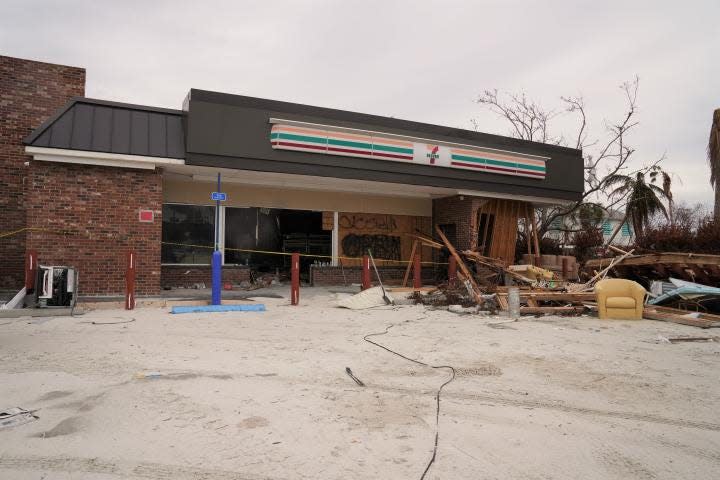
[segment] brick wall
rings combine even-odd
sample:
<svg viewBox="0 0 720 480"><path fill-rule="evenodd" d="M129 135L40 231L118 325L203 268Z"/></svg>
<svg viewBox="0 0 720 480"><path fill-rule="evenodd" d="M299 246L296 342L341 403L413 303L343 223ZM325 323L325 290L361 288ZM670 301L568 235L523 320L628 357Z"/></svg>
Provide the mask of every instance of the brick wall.
<svg viewBox="0 0 720 480"><path fill-rule="evenodd" d="M344 285L345 281L349 284L361 284L362 267L354 266L346 267L320 266L311 265L310 270L310 281L312 286L337 286ZM385 267L379 266L378 269L381 279L384 285L400 285L405 273L406 267ZM430 285L436 283L436 271L432 266L422 267L422 276L423 284ZM371 267L371 280L374 285L379 285L377 278ZM413 276L412 270L408 282L408 286L412 286Z"/></svg>
<svg viewBox="0 0 720 480"><path fill-rule="evenodd" d="M212 282L211 277L211 266L183 265L162 265L161 270L161 283L163 287L169 287L173 288L182 287L191 287L196 284L203 283L209 288ZM229 282L233 284L238 284L244 281L250 281L250 268L242 265L234 266L225 265L222 269L222 283Z"/></svg>
<svg viewBox="0 0 720 480"><path fill-rule="evenodd" d="M157 295L160 291L160 259L162 215L162 173L159 171L33 161L29 170L31 194L26 197L28 226L51 231L30 231L27 236L27 247L38 251L38 263L48 265L68 265L78 268L80 294L84 296L101 295L116 295L124 293L126 252L131 249L137 251L136 295ZM140 209L155 211L155 220L151 223L138 222ZM57 231L65 231L73 234L62 234Z"/></svg>
<svg viewBox="0 0 720 480"><path fill-rule="evenodd" d="M455 248L459 250L463 250L474 249L477 245L477 211L485 200L477 197L463 196L452 196L433 200L433 224L455 224L457 236Z"/></svg>
<svg viewBox="0 0 720 480"><path fill-rule="evenodd" d="M28 168L23 164L31 159L24 154L22 140L73 96L83 96L85 92L85 69L38 62L4 56L0 56L0 213L0 233L22 229L26 226L26 214L24 206L24 194L28 179ZM18 289L23 285L26 233L21 233L0 239L0 289Z"/></svg>

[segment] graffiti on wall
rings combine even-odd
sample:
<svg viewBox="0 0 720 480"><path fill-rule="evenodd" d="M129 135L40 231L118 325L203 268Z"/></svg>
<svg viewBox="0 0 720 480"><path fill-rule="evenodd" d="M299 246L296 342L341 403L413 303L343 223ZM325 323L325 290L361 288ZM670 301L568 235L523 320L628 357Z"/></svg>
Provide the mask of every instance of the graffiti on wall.
<svg viewBox="0 0 720 480"><path fill-rule="evenodd" d="M344 237L342 241L342 246L344 254L351 257L360 257L367 254L369 248L372 252L373 256L380 259L397 260L401 260L401 244L400 237L388 235L363 235L349 234Z"/></svg>
<svg viewBox="0 0 720 480"><path fill-rule="evenodd" d="M397 230L397 224L395 218L391 215L373 215L351 214L341 214L338 220L338 224L340 228L355 230L382 230L390 232Z"/></svg>

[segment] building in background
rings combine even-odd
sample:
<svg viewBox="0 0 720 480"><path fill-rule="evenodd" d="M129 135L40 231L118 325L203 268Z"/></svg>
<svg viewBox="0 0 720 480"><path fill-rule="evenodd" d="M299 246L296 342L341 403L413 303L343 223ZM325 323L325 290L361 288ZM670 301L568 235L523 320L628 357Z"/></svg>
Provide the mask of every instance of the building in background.
<svg viewBox="0 0 720 480"><path fill-rule="evenodd" d="M635 240L634 232L630 224L625 218L624 214L613 210L609 212L603 212L603 218L594 226L602 231L604 244L606 244L612 239L611 245L622 246L632 245ZM549 228L547 234L548 237L559 241L564 247L571 247L573 244L573 232L582 227L580 224L569 216L555 218ZM613 239L612 236L617 228L621 228Z"/></svg>
<svg viewBox="0 0 720 480"><path fill-rule="evenodd" d="M26 228L20 241L0 252L16 274L6 275L5 286L20 285L24 250L37 250L41 263L74 265L80 270L82 295L118 295L124 290L124 256L129 249L138 253L137 295L157 295L162 288L210 281L209 256L216 243L224 254L224 280L234 282L250 279L250 271L274 271L288 266L283 252L297 251L318 257L307 257L304 267L308 279L317 285L359 281L358 258L371 248L389 280L400 276L410 256L415 234L432 234L433 225L439 225L459 249L475 249L494 257L514 261L518 220L531 213L533 207L579 200L583 189L583 161L579 150L453 128L333 109L192 89L178 110L84 98L84 70L2 57L4 89L12 105L2 112L3 143L14 154L2 158L12 172L2 174L13 187L13 224L3 224L3 231ZM222 190L227 196L217 218L211 194L217 190L217 174L222 173ZM431 250L419 249L424 262L437 258ZM18 118L26 123L11 138L4 132L13 131ZM37 98L44 98L41 110L32 104ZM29 90L32 101L24 101Z"/></svg>

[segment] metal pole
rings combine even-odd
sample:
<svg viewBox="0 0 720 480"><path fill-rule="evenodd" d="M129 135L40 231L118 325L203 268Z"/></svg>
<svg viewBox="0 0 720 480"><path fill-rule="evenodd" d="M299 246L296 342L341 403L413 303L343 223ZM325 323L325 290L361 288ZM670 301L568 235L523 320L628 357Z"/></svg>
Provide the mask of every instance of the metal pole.
<svg viewBox="0 0 720 480"><path fill-rule="evenodd" d="M296 253L292 253L291 260L291 305L299 305L300 272L299 263L300 260L299 253L295 252Z"/></svg>
<svg viewBox="0 0 720 480"><path fill-rule="evenodd" d="M219 197L216 201L215 224L215 248L212 257L212 305L221 305L222 261L222 254L219 249L220 241L220 202ZM218 195L221 191L221 175L218 171L218 178L217 189Z"/></svg>
<svg viewBox="0 0 720 480"><path fill-rule="evenodd" d="M219 236L220 234L219 226L220 222L220 202L219 197L216 201L215 222L215 251L219 250L219 246L220 240ZM221 174L222 173L218 172L217 179L217 193L221 192Z"/></svg>

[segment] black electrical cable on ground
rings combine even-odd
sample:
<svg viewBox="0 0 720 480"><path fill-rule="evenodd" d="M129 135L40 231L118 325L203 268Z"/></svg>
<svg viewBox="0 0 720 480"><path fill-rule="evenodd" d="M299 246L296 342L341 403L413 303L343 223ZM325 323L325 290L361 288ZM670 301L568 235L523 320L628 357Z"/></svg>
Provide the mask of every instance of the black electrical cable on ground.
<svg viewBox="0 0 720 480"><path fill-rule="evenodd" d="M368 337L379 336L387 334L389 330L393 325L387 326L384 332L372 333L362 337L365 341L385 350L408 361L412 362L419 365L435 369L450 369L451 373L451 377L438 388L436 395L436 423L434 444L433 453L431 458L421 476L419 480L423 480L434 462L436 458L438 445L439 433L440 398L443 388L454 380L456 374L455 370L452 366L444 365L430 365L415 359L410 358L383 345L368 339Z"/></svg>

